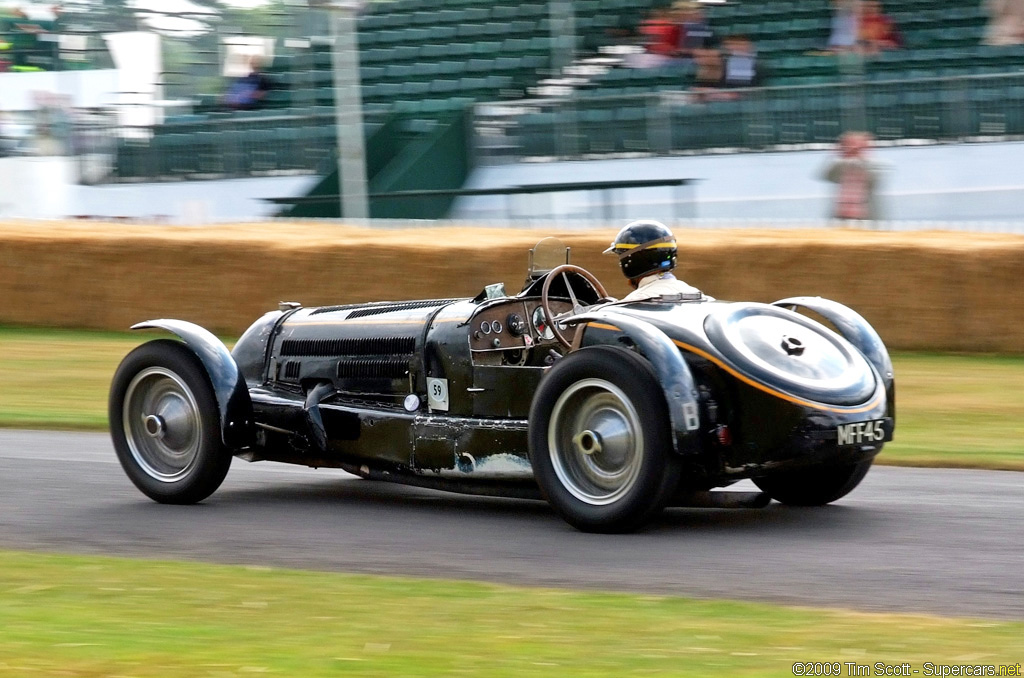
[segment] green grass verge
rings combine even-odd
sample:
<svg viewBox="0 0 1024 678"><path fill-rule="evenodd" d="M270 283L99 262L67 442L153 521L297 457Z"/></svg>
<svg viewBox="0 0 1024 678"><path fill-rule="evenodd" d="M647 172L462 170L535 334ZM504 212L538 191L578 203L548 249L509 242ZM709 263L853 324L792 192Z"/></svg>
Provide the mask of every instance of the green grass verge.
<svg viewBox="0 0 1024 678"><path fill-rule="evenodd" d="M895 441L888 445L878 461L889 464L1024 470L1024 357L897 354L894 358L897 380L898 422ZM131 348L155 335L148 333L129 334L0 328L0 426L106 430L106 394L116 365Z"/></svg>
<svg viewBox="0 0 1024 678"><path fill-rule="evenodd" d="M897 419L896 440L887 445L880 458L883 463L920 466L966 467L1024 470L1024 357L895 354L893 358L897 382Z"/></svg>
<svg viewBox="0 0 1024 678"><path fill-rule="evenodd" d="M114 371L122 358L135 346L154 337L153 333L116 333L4 328L0 328L0 401L0 426L28 428L96 430L107 430L106 404L107 394Z"/></svg>
<svg viewBox="0 0 1024 678"><path fill-rule="evenodd" d="M270 675L303 676L486 676L490 678L544 676L793 676L792 664L805 661L903 664L1010 664L1024 658L1024 623L830 611L735 602L522 588L474 583L362 576L216 565L0 552L0 675L92 676L175 677Z"/></svg>

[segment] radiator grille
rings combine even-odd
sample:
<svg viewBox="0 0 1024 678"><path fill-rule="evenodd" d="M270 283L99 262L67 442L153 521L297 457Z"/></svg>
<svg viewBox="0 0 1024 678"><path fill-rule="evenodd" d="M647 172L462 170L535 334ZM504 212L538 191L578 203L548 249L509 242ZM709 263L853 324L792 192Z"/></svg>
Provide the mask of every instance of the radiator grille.
<svg viewBox="0 0 1024 678"><path fill-rule="evenodd" d="M296 356L333 356L394 355L398 354L411 355L415 350L415 337L373 337L369 338L317 339L289 339L282 342L281 355Z"/></svg>
<svg viewBox="0 0 1024 678"><path fill-rule="evenodd" d="M338 378L389 379L403 378L408 372L409 365L408 360L397 358L381 358L377 359L365 359L345 360L338 362Z"/></svg>
<svg viewBox="0 0 1024 678"><path fill-rule="evenodd" d="M300 367L301 363L297 361L289 361L285 364L284 375L284 379L297 380L300 375Z"/></svg>

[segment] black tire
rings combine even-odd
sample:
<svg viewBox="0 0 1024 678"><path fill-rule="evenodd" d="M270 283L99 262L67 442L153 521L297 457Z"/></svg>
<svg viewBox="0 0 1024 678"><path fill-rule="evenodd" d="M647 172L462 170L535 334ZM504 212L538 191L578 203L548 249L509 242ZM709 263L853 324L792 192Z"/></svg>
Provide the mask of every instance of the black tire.
<svg viewBox="0 0 1024 678"><path fill-rule="evenodd" d="M119 460L130 480L145 494L157 502L169 504L190 504L200 502L214 492L223 482L231 462L231 453L222 445L217 402L207 374L198 359L184 344L174 340L160 339L141 345L126 356L115 373L110 392L108 414L112 439Z"/></svg>
<svg viewBox="0 0 1024 678"><path fill-rule="evenodd" d="M874 461L870 459L859 463L822 466L775 474L753 480L756 485L773 499L789 506L822 506L838 500L856 488L866 475Z"/></svg>
<svg viewBox="0 0 1024 678"><path fill-rule="evenodd" d="M530 458L540 490L557 513L573 526L585 532L619 533L636 530L657 515L678 485L681 462L672 450L667 406L658 379L647 361L631 351L615 347L599 346L579 350L558 361L542 381L531 404L529 438Z"/></svg>

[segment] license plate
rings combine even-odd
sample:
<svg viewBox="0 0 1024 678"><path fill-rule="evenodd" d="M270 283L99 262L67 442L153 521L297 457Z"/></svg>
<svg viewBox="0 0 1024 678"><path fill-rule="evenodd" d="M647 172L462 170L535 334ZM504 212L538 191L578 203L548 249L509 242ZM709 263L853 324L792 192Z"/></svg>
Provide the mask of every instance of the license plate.
<svg viewBox="0 0 1024 678"><path fill-rule="evenodd" d="M843 424L837 427L838 446L849 445L857 445L877 443L892 439L888 431L884 419L866 421Z"/></svg>

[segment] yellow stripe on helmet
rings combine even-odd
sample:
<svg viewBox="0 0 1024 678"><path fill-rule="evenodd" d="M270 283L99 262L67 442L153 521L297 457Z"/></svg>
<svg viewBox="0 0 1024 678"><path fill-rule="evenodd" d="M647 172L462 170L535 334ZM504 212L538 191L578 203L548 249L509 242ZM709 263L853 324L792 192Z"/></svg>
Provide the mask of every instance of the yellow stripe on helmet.
<svg viewBox="0 0 1024 678"><path fill-rule="evenodd" d="M645 249L668 248L676 248L677 244L674 242L666 242L662 243L658 243L645 247ZM614 247L614 251L631 249L641 246L636 244L619 244Z"/></svg>

